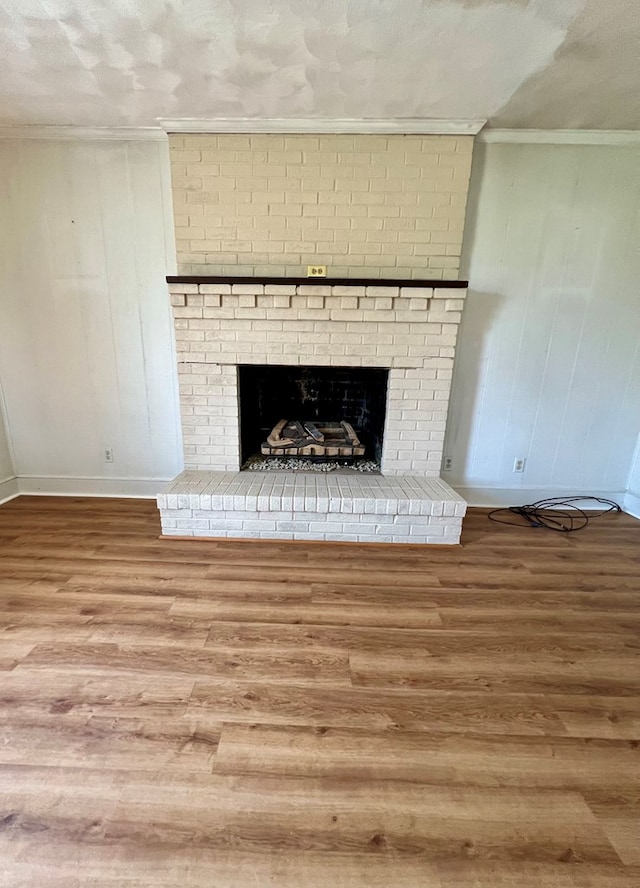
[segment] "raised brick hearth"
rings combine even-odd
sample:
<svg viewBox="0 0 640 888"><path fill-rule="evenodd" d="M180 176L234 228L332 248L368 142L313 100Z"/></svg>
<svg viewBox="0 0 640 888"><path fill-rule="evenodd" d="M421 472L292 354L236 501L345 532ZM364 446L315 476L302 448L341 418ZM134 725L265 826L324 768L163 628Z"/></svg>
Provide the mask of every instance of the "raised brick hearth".
<svg viewBox="0 0 640 888"><path fill-rule="evenodd" d="M186 471L158 498L165 535L298 538L458 543L465 502L439 478L457 332L466 291L459 283L434 287L388 282L326 284L272 283L257 280L239 283L200 282L190 279L169 284L175 325ZM238 367L243 364L389 368L387 402L382 454L382 477L240 472L241 459L238 392Z"/></svg>
<svg viewBox="0 0 640 888"><path fill-rule="evenodd" d="M158 498L164 534L221 537L257 537L263 539L317 539L338 541L427 543L446 544L458 542L462 519L466 510L466 502L438 478L393 477L309 473L259 472L234 473L185 471Z"/></svg>

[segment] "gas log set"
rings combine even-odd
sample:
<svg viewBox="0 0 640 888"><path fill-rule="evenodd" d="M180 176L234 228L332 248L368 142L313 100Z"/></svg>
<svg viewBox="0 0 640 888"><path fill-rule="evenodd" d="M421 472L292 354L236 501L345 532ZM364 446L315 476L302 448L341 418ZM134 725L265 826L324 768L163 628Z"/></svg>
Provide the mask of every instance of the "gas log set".
<svg viewBox="0 0 640 888"><path fill-rule="evenodd" d="M335 422L316 422L281 419L274 427L266 441L261 444L261 452L263 456L282 456L340 458L364 457L365 449L351 424L345 421Z"/></svg>

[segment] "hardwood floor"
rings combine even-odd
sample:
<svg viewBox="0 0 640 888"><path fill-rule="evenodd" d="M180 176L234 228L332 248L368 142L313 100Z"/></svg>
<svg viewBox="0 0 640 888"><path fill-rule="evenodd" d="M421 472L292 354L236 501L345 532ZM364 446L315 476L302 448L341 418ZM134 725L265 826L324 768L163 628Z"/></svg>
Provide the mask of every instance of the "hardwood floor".
<svg viewBox="0 0 640 888"><path fill-rule="evenodd" d="M12 888L263 888L639 888L640 879L640 522L624 515L603 517L573 536L497 526L476 509L465 520L462 549L160 540L156 505L149 501L22 497L0 507L0 884Z"/></svg>

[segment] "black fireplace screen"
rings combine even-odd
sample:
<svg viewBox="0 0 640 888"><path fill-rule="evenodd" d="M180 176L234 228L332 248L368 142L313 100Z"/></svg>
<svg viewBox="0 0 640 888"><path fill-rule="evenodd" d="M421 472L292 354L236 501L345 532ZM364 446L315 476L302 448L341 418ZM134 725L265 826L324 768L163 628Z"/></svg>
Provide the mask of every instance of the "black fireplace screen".
<svg viewBox="0 0 640 888"><path fill-rule="evenodd" d="M388 370L379 368L327 367L267 365L240 365L238 369L239 380L241 446L243 463L253 455L260 453L261 446L281 420L315 425L348 423L364 446L366 458L381 460L385 417Z"/></svg>

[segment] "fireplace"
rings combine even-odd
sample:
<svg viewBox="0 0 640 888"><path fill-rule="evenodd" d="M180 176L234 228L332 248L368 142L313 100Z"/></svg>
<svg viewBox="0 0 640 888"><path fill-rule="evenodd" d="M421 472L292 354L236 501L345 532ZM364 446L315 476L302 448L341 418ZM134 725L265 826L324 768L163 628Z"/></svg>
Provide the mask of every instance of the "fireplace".
<svg viewBox="0 0 640 888"><path fill-rule="evenodd" d="M271 134L174 134L170 138L179 276L169 278L175 332L185 469L159 498L165 535L451 544L458 542L465 503L440 477L454 354L468 282L457 280L473 142L472 135ZM371 460L377 472L308 461L338 449L345 461ZM303 457L303 470L277 464L288 447ZM305 268L327 264L328 278L299 277ZM257 452L273 467L240 471Z"/></svg>
<svg viewBox="0 0 640 888"><path fill-rule="evenodd" d="M370 470L374 463L379 468L382 455L388 380L388 368L375 368L269 365L239 365L238 372L241 460L243 467L260 466L267 467L270 456L276 457L280 466L283 456L295 455L296 460L315 464L324 462L337 463L355 467L364 463ZM340 432L341 425L355 432L359 446L332 446L336 437L332 431L334 427ZM273 440L273 432L283 420L301 427L299 440L282 436L278 442Z"/></svg>
<svg viewBox="0 0 640 888"><path fill-rule="evenodd" d="M296 280L185 278L170 281L178 360L185 470L159 498L164 534L176 536L249 537L264 539L336 539L362 542L457 543L466 506L461 497L439 478L457 332L467 283L455 281L332 281L319 285ZM267 470L239 471L270 439L295 438L296 447L318 434L333 446L332 431L343 424L354 455L361 444L364 459L374 460L379 472L327 471L310 471Z"/></svg>

